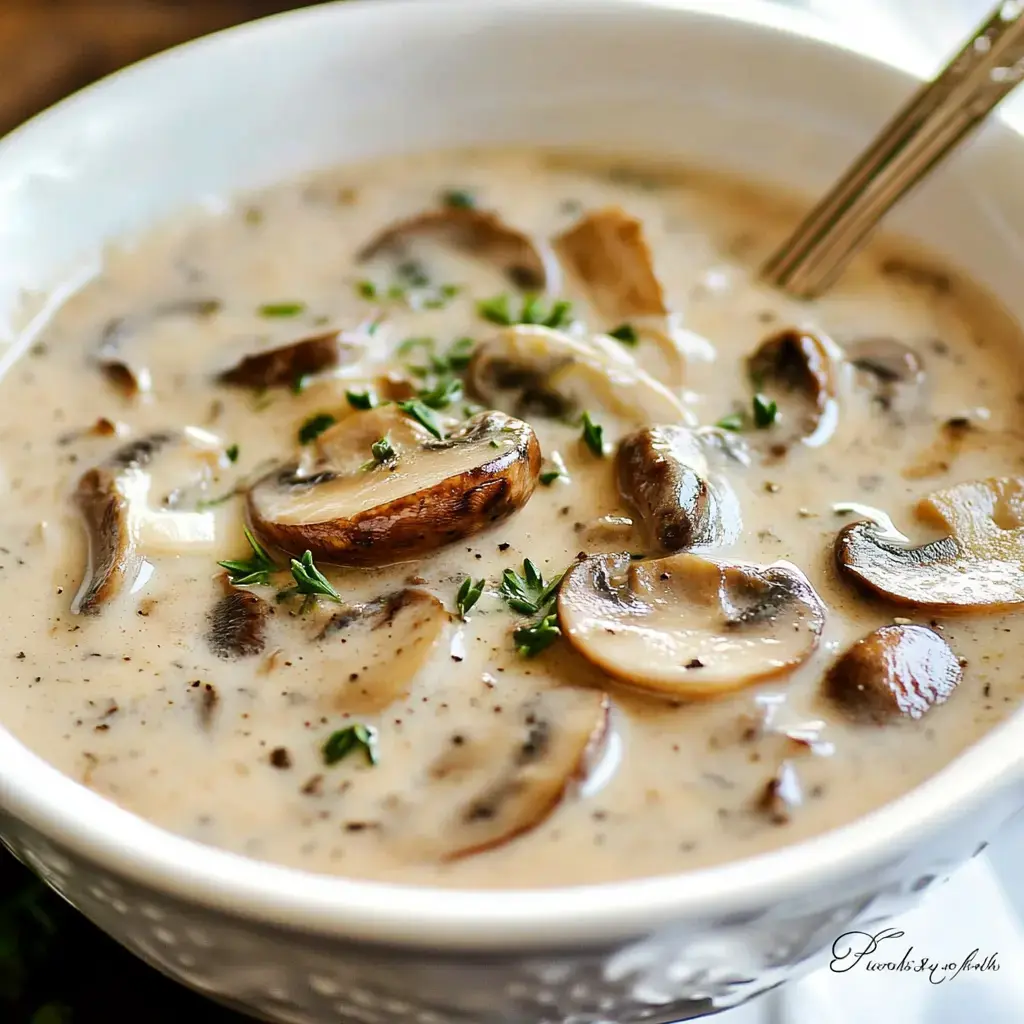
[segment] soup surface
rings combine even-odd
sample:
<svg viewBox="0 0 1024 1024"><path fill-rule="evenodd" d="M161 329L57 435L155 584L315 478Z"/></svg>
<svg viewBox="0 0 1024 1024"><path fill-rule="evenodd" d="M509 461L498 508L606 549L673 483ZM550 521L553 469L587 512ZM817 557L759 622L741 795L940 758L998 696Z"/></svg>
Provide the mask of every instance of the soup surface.
<svg viewBox="0 0 1024 1024"><path fill-rule="evenodd" d="M1021 638L1008 617L1024 595L1018 330L969 284L879 242L823 300L797 304L759 284L755 269L797 216L783 200L702 176L536 152L469 152L390 161L289 184L171 225L109 256L0 383L0 517L6 669L0 681L0 717L20 739L68 775L153 822L202 842L308 870L387 880L487 888L582 883L685 870L772 849L849 821L918 785L1013 710L1020 697Z"/></svg>

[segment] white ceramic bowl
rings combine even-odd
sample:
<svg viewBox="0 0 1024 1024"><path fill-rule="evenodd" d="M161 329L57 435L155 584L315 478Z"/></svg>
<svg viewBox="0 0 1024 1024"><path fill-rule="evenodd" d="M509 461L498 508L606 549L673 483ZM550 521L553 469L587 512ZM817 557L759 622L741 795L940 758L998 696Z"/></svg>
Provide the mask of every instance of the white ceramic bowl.
<svg viewBox="0 0 1024 1024"><path fill-rule="evenodd" d="M181 207L320 167L401 150L509 142L573 144L675 157L805 189L824 187L910 90L913 78L824 37L816 24L760 3L690 0L376 0L297 12L199 42L129 70L65 102L0 143L0 338L7 330L7 358L29 342L55 288L89 266L107 240L137 231ZM1021 725L1012 721L915 792L848 827L778 853L685 875L590 888L487 894L392 887L312 876L208 849L160 831L63 777L0 730L0 835L11 850L106 931L166 973L221 1000L277 1021L377 1024L582 1024L673 1021L737 1003L786 979L844 930L899 909L976 849L1023 802ZM1019 314L1024 310L1018 226L1024 224L1024 141L998 124L898 213L898 226L968 269Z"/></svg>

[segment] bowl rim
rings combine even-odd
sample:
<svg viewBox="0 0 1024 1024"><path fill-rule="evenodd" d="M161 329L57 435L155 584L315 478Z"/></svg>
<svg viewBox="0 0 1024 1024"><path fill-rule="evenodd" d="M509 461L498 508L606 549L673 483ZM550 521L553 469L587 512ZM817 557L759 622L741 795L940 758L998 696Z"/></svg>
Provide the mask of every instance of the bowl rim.
<svg viewBox="0 0 1024 1024"><path fill-rule="evenodd" d="M57 771L0 727L0 808L70 853L157 894L272 926L320 935L450 950L476 951L585 946L638 935L669 923L696 922L762 908L812 889L824 889L857 875L865 877L906 855L909 848L957 818L1021 767L1023 757L1009 719L944 768L904 796L842 827L768 853L684 873L574 887L504 890L465 890L373 882L316 874L258 861L177 836L134 815ZM228 39L235 46L273 34L281 23L307 22L306 30L368 8L398 16L421 0L348 0L279 14L192 41L120 71L57 104L0 140L0 163L106 97L145 84L147 76L201 53L212 59ZM557 0L487 0L504 17L543 17L546 11L582 4L635 18L653 11L739 23L757 32L782 33L812 45L840 50L918 80L920 70L893 55L879 56L813 14L759 0ZM454 17L480 0L431 0L437 17ZM28 858L60 886L62 853Z"/></svg>

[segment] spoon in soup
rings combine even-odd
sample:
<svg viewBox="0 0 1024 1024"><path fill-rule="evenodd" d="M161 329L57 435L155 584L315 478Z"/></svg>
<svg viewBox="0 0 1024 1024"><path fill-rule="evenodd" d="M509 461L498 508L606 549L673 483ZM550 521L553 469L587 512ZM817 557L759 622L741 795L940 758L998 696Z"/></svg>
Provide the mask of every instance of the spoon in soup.
<svg viewBox="0 0 1024 1024"><path fill-rule="evenodd" d="M1024 78L1024 0L1003 0L938 75L918 90L783 244L765 263L760 273L767 282L796 298L812 298L829 288L884 215L958 145Z"/></svg>

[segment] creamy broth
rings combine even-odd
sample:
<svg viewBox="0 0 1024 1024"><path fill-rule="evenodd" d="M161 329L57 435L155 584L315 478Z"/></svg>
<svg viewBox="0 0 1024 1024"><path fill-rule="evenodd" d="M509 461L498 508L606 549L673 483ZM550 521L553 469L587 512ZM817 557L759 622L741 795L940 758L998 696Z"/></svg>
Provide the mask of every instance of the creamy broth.
<svg viewBox="0 0 1024 1024"><path fill-rule="evenodd" d="M36 344L0 383L2 587L7 666L0 684L0 718L17 737L64 772L144 818L193 839L269 861L358 878L479 887L573 884L680 871L773 849L848 822L921 783L1018 706L1021 648L1009 613L953 615L875 599L835 569L836 533L862 516L833 508L851 502L882 510L917 544L944 533L914 516L919 499L958 483L1021 472L1019 332L988 298L948 273L929 270L887 243L876 243L826 298L800 305L759 284L755 269L796 217L785 201L695 173L656 174L604 162L529 152L472 152L389 161L280 186L220 211L186 218L108 256L101 273L60 308ZM793 668L710 697L669 689L656 694L614 679L549 624L518 641L537 653L518 651L512 635L551 610L515 611L499 593L503 572L532 560L549 582L583 555L665 556L618 485L617 443L643 426L663 425L674 407L678 423L740 427L703 434L728 526L700 555L765 565L784 559L804 574L825 608L820 637L801 619L809 654ZM552 239L594 211L617 206L640 221L672 318L621 317L565 267L553 295L574 304L559 326L613 369L585 398L601 437L585 440L578 407L525 414L544 458L537 487L529 444L500 421L460 448L439 448L414 484L407 473L434 440L394 405L366 412L346 399L430 390L442 405L472 352L504 330L480 316L477 303L508 292L513 315L524 301L501 266L423 240L359 263L361 249L391 223L444 205L472 202L534 239ZM308 471L341 430L342 502L360 512L507 454L505 518L458 540L441 541L466 509L428 496L440 510L417 554L394 565L345 568L314 560L341 598L275 595L293 585L287 558L257 526L276 567L220 613L234 651L212 650L210 614L230 590L218 560L248 560L246 489L278 464ZM955 655L959 686L921 717L860 721L823 692L823 677L846 649L879 626L929 623ZM793 326L834 340L835 416L811 445L789 437L798 419L786 411L759 429L745 360L767 337ZM134 440L189 428L127 474L136 560L119 594L79 593L89 554L75 490L84 474ZM250 387L217 380L247 355L341 330L343 361L292 386ZM895 405L883 392L888 381L841 358L872 338L896 339L919 356L923 375ZM323 491L291 493L271 481L259 511L287 527L317 514ZM433 413L446 434L483 403L469 393ZM97 363L103 357L127 364L145 389L128 397ZM466 577L487 582L463 619L456 598ZM637 648L637 670L672 655L652 641ZM357 557L386 563L389 538L379 536ZM381 423L398 461L370 449ZM319 413L340 423L301 445ZM457 354L425 379L408 369ZM692 612L670 607L672 624ZM360 740L372 736L376 765Z"/></svg>

